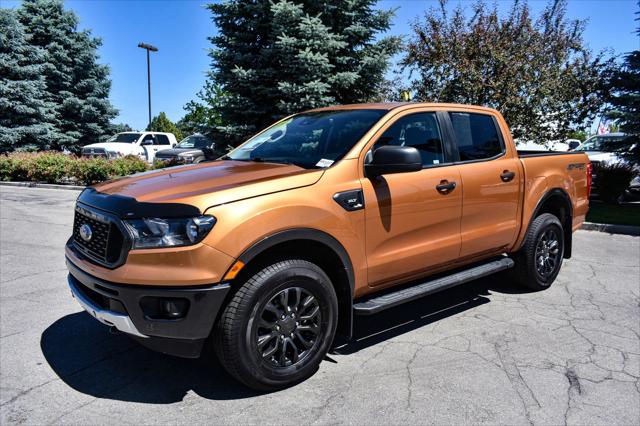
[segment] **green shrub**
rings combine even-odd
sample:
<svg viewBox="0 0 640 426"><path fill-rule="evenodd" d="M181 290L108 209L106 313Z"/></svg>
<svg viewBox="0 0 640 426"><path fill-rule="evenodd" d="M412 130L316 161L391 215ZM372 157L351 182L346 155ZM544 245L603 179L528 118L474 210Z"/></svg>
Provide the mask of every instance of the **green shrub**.
<svg viewBox="0 0 640 426"><path fill-rule="evenodd" d="M53 152L43 152L36 155L33 155L29 161L27 177L32 181L52 183L57 183L63 181L63 178L68 177L69 168L73 159L65 154Z"/></svg>
<svg viewBox="0 0 640 426"><path fill-rule="evenodd" d="M112 160L101 158L81 158L56 152L42 152L38 153L26 152L14 152L7 155L0 155L0 180L9 181L32 181L52 183L63 183L76 182L80 184L89 185L105 181L109 179L146 171L152 168L145 161L135 156L129 156Z"/></svg>
<svg viewBox="0 0 640 426"><path fill-rule="evenodd" d="M110 162L111 168L110 176L113 177L127 176L132 174L146 171L150 166L143 160L136 156L130 155L122 158L115 159Z"/></svg>
<svg viewBox="0 0 640 426"><path fill-rule="evenodd" d="M617 204L628 187L631 181L637 173L632 166L623 163L607 164L602 164L594 163L594 172L597 178L597 191L603 201L608 203Z"/></svg>
<svg viewBox="0 0 640 426"><path fill-rule="evenodd" d="M108 160L101 158L78 158L71 164L70 171L70 175L79 183L85 185L91 185L108 180L111 174L112 169Z"/></svg>
<svg viewBox="0 0 640 426"><path fill-rule="evenodd" d="M32 164L35 158L35 154L23 152L19 152L8 155L4 166L3 167L3 173L2 180L19 181L25 181L30 180L29 176L29 172L32 168Z"/></svg>
<svg viewBox="0 0 640 426"><path fill-rule="evenodd" d="M176 158L170 158L172 159L162 161L158 160L154 160L153 164L151 168L154 170L163 169L169 167L175 166L179 164Z"/></svg>
<svg viewBox="0 0 640 426"><path fill-rule="evenodd" d="M13 162L12 158L7 155L0 155L0 181L8 181L12 180L13 170Z"/></svg>

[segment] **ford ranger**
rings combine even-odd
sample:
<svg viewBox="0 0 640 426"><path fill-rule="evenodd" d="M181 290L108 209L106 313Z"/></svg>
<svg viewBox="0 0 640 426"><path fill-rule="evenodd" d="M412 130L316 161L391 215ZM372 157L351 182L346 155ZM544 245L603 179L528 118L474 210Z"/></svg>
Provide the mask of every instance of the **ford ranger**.
<svg viewBox="0 0 640 426"><path fill-rule="evenodd" d="M587 213L590 184L590 164L585 153L519 153L502 115L493 109L466 105L405 103L351 105L316 109L282 119L216 161L174 167L107 182L84 190L78 197L72 235L65 247L69 286L74 297L90 315L155 350L185 357L198 357L207 341L227 371L247 386L265 391L290 386L312 375L338 335L350 339L354 315L369 315L502 270L514 282L533 290L545 290L555 281L563 261L572 254L572 232L580 227Z"/></svg>

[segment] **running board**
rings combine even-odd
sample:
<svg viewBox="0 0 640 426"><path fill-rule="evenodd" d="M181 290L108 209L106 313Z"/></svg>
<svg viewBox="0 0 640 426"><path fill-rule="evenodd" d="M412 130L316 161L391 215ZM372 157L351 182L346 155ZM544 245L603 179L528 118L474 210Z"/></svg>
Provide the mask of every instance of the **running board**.
<svg viewBox="0 0 640 426"><path fill-rule="evenodd" d="M439 278L379 296L374 296L366 300L354 303L354 313L358 315L371 315L392 307L468 282L489 275L508 269L514 266L514 261L507 257Z"/></svg>

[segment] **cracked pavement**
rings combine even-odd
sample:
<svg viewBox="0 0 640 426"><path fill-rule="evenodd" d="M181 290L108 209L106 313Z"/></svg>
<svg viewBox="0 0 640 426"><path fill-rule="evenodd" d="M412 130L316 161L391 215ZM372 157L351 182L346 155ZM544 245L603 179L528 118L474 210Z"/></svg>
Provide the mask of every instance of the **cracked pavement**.
<svg viewBox="0 0 640 426"><path fill-rule="evenodd" d="M233 381L211 357L188 361L148 351L121 334L115 335L81 310L67 289L63 246L71 231L75 191L0 187L0 424L86 424L90 423L149 424L159 423L272 424L632 424L640 424L640 238L580 230L574 237L574 257L565 263L556 283L545 292L529 293L513 285L503 275L490 277L376 315L356 320L356 340L333 350L312 378L293 388L269 394L254 393Z"/></svg>

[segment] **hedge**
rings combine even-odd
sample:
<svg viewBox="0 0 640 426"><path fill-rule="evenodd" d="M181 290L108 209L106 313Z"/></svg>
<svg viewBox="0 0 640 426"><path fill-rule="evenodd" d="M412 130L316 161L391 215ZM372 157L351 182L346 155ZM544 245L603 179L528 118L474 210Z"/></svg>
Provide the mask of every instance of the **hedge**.
<svg viewBox="0 0 640 426"><path fill-rule="evenodd" d="M0 180L7 181L29 181L65 184L70 183L90 185L114 178L165 166L160 164L150 165L143 160L135 156L130 156L109 160L101 158L81 158L56 152L29 153L23 152L0 155Z"/></svg>

